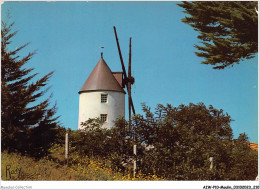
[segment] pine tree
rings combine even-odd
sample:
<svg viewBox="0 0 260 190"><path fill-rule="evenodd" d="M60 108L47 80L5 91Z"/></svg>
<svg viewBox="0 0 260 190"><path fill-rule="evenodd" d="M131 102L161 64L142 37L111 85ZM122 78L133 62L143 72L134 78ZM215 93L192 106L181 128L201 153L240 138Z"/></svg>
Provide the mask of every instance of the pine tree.
<svg viewBox="0 0 260 190"><path fill-rule="evenodd" d="M199 32L198 39L200 39L203 45L194 45L200 51L195 54L206 59L202 64L209 64L214 66L213 69L223 69L229 66L233 66L235 62L238 64L240 60L252 58L258 51L258 16L256 10L258 3L257 1L219 1L201 2L198 1L194 2L184 2L178 5L185 9L184 13L190 14L190 17L186 17L181 21L192 26L195 30Z"/></svg>
<svg viewBox="0 0 260 190"><path fill-rule="evenodd" d="M34 70L31 68L25 68L25 64L30 61L35 52L31 52L22 58L18 55L19 51L26 47L28 43L14 50L9 50L8 48L11 42L12 37L16 35L17 31L12 32L13 23L9 25L8 22L2 22L1 37L2 38L1 45L1 98L1 126L2 150L14 151L18 151L23 153L27 152L33 155L41 155L45 153L50 143L53 139L55 135L55 128L58 124L57 117L54 116L56 112L56 105L49 109L50 103L50 97L41 102L38 100L45 95L49 88L46 88L47 83L54 72L51 72L34 82L32 81L38 73L34 74L29 74Z"/></svg>

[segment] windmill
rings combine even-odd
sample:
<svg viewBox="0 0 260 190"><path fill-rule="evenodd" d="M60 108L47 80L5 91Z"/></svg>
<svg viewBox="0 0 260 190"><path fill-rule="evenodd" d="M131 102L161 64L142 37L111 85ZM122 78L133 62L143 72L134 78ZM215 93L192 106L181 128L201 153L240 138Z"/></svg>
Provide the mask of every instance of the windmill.
<svg viewBox="0 0 260 190"><path fill-rule="evenodd" d="M132 132L131 125L131 113L133 112L134 116L135 114L135 110L132 98L131 91L131 85L133 85L135 81L136 80L132 77L131 68L131 38L130 36L129 43L129 55L128 70L128 74L127 76L126 72L122 55L117 35L116 28L114 25L114 31L117 45L120 59L123 73L123 88L124 88L126 84L128 95L128 103L129 121L129 127ZM133 176L135 176L136 172L136 167L137 169L136 163L136 159L134 159L133 172ZM135 141L133 147L133 152L136 157L137 150L136 152L136 148ZM133 139L135 139L135 134L133 134Z"/></svg>
<svg viewBox="0 0 260 190"><path fill-rule="evenodd" d="M132 98L131 91L131 85L133 85L135 81L136 80L132 77L131 70L131 38L130 36L129 43L129 57L128 70L128 74L127 76L126 71L120 47L117 35L116 27L114 25L114 31L117 44L119 55L121 63L123 74L123 87L127 86L128 98L128 102L129 120L129 125L131 125L131 114L132 112L135 116L135 110Z"/></svg>

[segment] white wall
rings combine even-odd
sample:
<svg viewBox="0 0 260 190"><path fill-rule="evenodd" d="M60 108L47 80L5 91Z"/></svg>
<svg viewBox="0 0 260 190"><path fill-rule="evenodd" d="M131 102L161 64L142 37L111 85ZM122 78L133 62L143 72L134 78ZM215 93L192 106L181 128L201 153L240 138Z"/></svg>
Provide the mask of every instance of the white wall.
<svg viewBox="0 0 260 190"><path fill-rule="evenodd" d="M107 128L111 128L114 124L113 121L117 119L119 115L124 116L125 116L125 94L120 92L110 91L93 91L89 92L86 92L80 93L79 98L79 116L78 129L81 129L81 122L84 122L90 118L93 118L100 117L100 114L107 114L107 122L104 123L103 127ZM108 94L108 98L107 103L101 103L101 94Z"/></svg>

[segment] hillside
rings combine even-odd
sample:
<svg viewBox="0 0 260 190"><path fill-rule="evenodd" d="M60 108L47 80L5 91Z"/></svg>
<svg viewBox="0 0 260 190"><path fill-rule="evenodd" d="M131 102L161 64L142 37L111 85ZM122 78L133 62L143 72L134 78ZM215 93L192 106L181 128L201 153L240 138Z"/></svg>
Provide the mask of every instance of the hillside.
<svg viewBox="0 0 260 190"><path fill-rule="evenodd" d="M70 159L70 163L67 165L62 157L57 152L63 150L59 149L54 151L57 156L47 156L39 160L37 160L27 156L21 156L20 154L14 153L9 154L6 152L2 152L1 157L1 176L2 180L44 180L48 181L53 180L92 180L96 181L117 180L160 180L155 175L148 177L143 177L142 175L138 175L134 178L130 177L130 173L123 175L123 172L119 171L113 171L107 162L89 159L88 157L83 158L77 155L75 155Z"/></svg>

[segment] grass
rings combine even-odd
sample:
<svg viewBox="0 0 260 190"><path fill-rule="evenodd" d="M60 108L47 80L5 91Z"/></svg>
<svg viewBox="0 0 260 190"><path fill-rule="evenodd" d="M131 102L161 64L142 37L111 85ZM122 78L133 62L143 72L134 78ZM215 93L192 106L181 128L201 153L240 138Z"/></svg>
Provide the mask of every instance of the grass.
<svg viewBox="0 0 260 190"><path fill-rule="evenodd" d="M26 156L21 156L20 154L14 153L9 154L6 152L2 152L1 157L1 176L2 180L77 180L78 178L77 174L75 173L68 173L69 168L65 165L61 165L53 161L49 160L45 158L42 159L37 161L34 159L30 157ZM17 170L19 171L15 173L14 171L18 171Z"/></svg>
<svg viewBox="0 0 260 190"><path fill-rule="evenodd" d="M45 180L49 181L74 180L92 180L96 181L119 180L161 180L157 176L153 175L149 176L145 176L140 173L137 174L135 178L131 177L130 173L124 175L120 170L116 172L110 166L109 161L102 160L100 161L94 160L87 157L81 157L75 153L70 157L69 164L67 165L64 158L64 148L56 145L51 148L51 154L39 160L36 160L28 156L22 156L17 153L12 153L2 152L1 157L1 176L2 180L28 180L32 181L34 180L41 181Z"/></svg>

